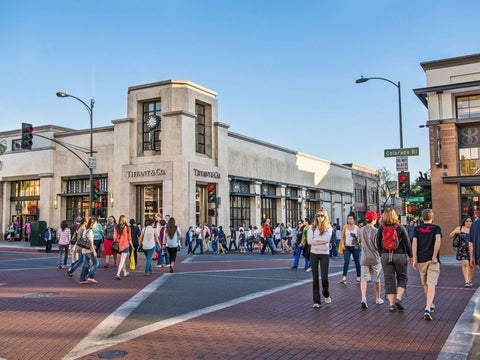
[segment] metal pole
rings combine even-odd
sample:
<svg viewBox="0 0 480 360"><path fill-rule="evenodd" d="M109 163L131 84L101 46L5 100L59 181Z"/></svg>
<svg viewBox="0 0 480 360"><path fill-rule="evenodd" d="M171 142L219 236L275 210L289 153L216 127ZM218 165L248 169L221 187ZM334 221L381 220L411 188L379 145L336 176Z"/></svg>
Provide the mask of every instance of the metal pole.
<svg viewBox="0 0 480 360"><path fill-rule="evenodd" d="M90 116L90 158L94 157L93 156L93 115L94 99L91 99L90 106L90 112L89 110ZM93 190L92 186L93 180L93 170L92 165L89 160L89 184L90 188L89 197L89 216L92 216L92 204Z"/></svg>
<svg viewBox="0 0 480 360"><path fill-rule="evenodd" d="M403 148L403 137L402 118L401 97L401 88L400 81L398 81L398 93L399 111L399 123L400 141L400 148Z"/></svg>

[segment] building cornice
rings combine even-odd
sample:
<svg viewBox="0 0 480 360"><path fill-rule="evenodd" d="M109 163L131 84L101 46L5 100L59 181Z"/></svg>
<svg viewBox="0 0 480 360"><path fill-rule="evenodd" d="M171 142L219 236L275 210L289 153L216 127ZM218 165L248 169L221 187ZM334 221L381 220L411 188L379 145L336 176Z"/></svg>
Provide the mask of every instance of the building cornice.
<svg viewBox="0 0 480 360"><path fill-rule="evenodd" d="M431 70L449 67L464 65L476 63L480 62L480 54L471 54L471 55L449 58L438 60L424 62L420 63L420 64L425 72Z"/></svg>
<svg viewBox="0 0 480 360"><path fill-rule="evenodd" d="M423 104L428 108L428 94L440 94L446 92L453 92L454 89L457 92L465 90L465 91L470 90L480 89L480 80L475 81L467 82L451 84L436 86L414 89L413 91Z"/></svg>
<svg viewBox="0 0 480 360"><path fill-rule="evenodd" d="M210 95L217 98L217 93L209 89L195 83L185 80L172 79L168 80L157 82L134 86L128 88L128 92L129 94L134 91L142 90L150 88L157 87L172 85L173 86L177 85L190 87L201 91Z"/></svg>

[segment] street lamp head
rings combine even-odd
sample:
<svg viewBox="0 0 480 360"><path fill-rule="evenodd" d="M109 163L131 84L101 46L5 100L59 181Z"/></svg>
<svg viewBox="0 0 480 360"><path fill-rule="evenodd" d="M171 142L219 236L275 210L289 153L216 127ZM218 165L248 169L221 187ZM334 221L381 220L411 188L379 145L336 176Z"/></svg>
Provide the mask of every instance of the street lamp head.
<svg viewBox="0 0 480 360"><path fill-rule="evenodd" d="M361 78L357 79L355 82L358 84L366 82L370 79L368 78L364 78L362 74Z"/></svg>
<svg viewBox="0 0 480 360"><path fill-rule="evenodd" d="M63 97L68 97L69 95L65 92L57 92L56 95L58 97L65 98Z"/></svg>

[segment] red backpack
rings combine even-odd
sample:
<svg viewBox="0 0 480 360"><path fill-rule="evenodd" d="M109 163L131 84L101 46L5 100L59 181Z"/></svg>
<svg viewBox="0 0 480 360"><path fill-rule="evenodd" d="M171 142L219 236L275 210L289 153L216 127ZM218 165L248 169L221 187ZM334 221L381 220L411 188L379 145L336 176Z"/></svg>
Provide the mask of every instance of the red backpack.
<svg viewBox="0 0 480 360"><path fill-rule="evenodd" d="M398 234L397 231L398 225L384 227L382 224L382 244L384 249L390 251L394 251L398 248L399 244Z"/></svg>

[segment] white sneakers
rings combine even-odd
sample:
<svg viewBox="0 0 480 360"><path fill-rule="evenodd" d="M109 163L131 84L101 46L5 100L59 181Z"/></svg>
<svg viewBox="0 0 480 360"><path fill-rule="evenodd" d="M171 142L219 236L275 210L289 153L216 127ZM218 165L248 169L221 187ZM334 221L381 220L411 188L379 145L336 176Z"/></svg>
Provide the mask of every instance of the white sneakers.
<svg viewBox="0 0 480 360"><path fill-rule="evenodd" d="M313 304L313 308L320 308L321 306L321 304L315 303Z"/></svg>
<svg viewBox="0 0 480 360"><path fill-rule="evenodd" d="M384 302L385 301L381 298L377 298L379 299L376 299L376 304L383 304Z"/></svg>
<svg viewBox="0 0 480 360"><path fill-rule="evenodd" d="M361 301L361 308L364 309L368 309L367 301L366 298L363 298Z"/></svg>
<svg viewBox="0 0 480 360"><path fill-rule="evenodd" d="M325 302L326 304L330 304L332 301L330 296L325 298Z"/></svg>

